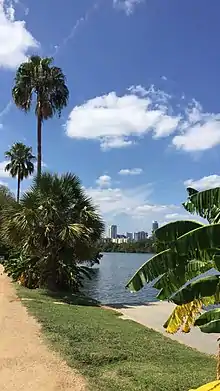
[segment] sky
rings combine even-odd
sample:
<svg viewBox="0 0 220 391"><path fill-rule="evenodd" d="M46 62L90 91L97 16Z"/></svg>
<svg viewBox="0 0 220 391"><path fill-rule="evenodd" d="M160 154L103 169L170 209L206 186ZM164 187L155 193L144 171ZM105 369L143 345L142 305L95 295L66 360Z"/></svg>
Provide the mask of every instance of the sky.
<svg viewBox="0 0 220 391"><path fill-rule="evenodd" d="M94 200L107 225L117 224L119 233L142 230L150 231L153 219L162 224L175 220L191 218L180 205L186 198L186 186L192 186L199 190L220 186L220 56L219 45L220 27L219 22L220 4L218 0L213 0L211 5L205 0L184 1L166 0L64 0L62 8L59 0L40 0L36 2L29 0L0 0L0 173L0 183L7 184L13 192L16 188L16 180L10 178L4 170L5 164L4 152L15 142L22 142L36 150L36 118L33 111L29 114L25 114L17 109L12 101L11 92L17 67L32 54L54 57L54 64L61 67L66 76L70 94L68 107L62 112L62 116L44 122L42 139L44 169L61 174L70 170L79 176L86 191ZM30 179L22 183L23 192L30 186Z"/></svg>

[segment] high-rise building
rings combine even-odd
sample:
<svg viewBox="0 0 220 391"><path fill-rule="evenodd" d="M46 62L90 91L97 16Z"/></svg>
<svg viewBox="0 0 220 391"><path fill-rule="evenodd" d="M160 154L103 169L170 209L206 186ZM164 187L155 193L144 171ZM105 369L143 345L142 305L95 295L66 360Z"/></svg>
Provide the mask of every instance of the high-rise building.
<svg viewBox="0 0 220 391"><path fill-rule="evenodd" d="M138 232L134 232L134 241L138 241L139 239L139 233Z"/></svg>
<svg viewBox="0 0 220 391"><path fill-rule="evenodd" d="M127 231L126 236L129 241L133 240L133 233L129 232L128 233Z"/></svg>
<svg viewBox="0 0 220 391"><path fill-rule="evenodd" d="M111 239L116 239L117 237L117 225L111 225L109 231L109 235Z"/></svg>
<svg viewBox="0 0 220 391"><path fill-rule="evenodd" d="M144 231L139 231L141 232L135 232L134 235L134 239L135 241L139 241L144 240L148 238L148 233Z"/></svg>
<svg viewBox="0 0 220 391"><path fill-rule="evenodd" d="M145 240L148 236L148 234L144 231L142 231L138 233L139 235L139 240Z"/></svg>
<svg viewBox="0 0 220 391"><path fill-rule="evenodd" d="M159 225L157 221L153 221L152 226L152 232L155 232L159 227Z"/></svg>

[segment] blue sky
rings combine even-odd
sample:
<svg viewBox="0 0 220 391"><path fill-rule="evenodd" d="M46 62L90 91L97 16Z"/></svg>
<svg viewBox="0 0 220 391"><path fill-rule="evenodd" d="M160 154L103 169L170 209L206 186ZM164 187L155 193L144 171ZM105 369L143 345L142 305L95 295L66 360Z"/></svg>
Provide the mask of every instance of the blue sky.
<svg viewBox="0 0 220 391"><path fill-rule="evenodd" d="M16 187L16 182L8 177L4 170L4 153L14 141L22 141L36 150L36 119L33 113L26 115L18 110L11 101L11 90L16 67L32 53L38 53L42 56L54 56L54 64L61 67L66 75L70 93L69 105L63 112L61 118L45 121L43 129L43 157L45 169L61 173L71 171L79 175L86 190L100 209L107 224L118 223L119 231L150 230L153 220L158 220L160 224L180 218L189 218L180 205L186 198L185 186L189 185L202 189L220 185L219 167L220 163L220 61L219 40L220 28L218 19L220 2L213 0L211 7L206 0L177 2L173 0L65 0L62 8L57 0L44 0L41 5L30 0L0 0L0 132L1 136L0 151L0 183L6 183L13 191ZM23 190L28 188L30 180L22 183Z"/></svg>

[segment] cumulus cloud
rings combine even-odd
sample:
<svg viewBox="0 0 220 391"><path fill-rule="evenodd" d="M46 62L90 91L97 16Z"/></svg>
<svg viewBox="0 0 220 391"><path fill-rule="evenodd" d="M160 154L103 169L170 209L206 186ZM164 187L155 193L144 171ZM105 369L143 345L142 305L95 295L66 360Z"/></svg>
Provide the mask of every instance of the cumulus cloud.
<svg viewBox="0 0 220 391"><path fill-rule="evenodd" d="M128 230L139 230L143 229L150 232L152 228L152 221L157 220L160 226L161 225L174 220L184 219L204 221L200 218L187 213L182 206L171 204L159 204L151 202L153 197L153 189L152 184L147 184L143 186L139 186L130 188L122 188L110 186L99 186L99 183L98 186L85 189L88 195L92 198L94 203L100 211L107 223L115 223L119 222L120 228L125 231Z"/></svg>
<svg viewBox="0 0 220 391"><path fill-rule="evenodd" d="M27 53L29 49L35 49L39 46L37 42L32 35L26 28L24 21L15 21L15 10L12 2L8 2L4 0L0 0L0 66L6 68L16 68L19 64L27 59Z"/></svg>
<svg viewBox="0 0 220 391"><path fill-rule="evenodd" d="M97 185L100 187L109 187L111 184L111 177L108 175L103 175L99 177L96 181Z"/></svg>
<svg viewBox="0 0 220 391"><path fill-rule="evenodd" d="M192 220L192 215L185 213L186 214L176 213L169 213L165 215L165 219L168 220L187 220L191 218Z"/></svg>
<svg viewBox="0 0 220 391"><path fill-rule="evenodd" d="M120 175L126 176L127 175L139 175L144 171L140 168L134 168L132 169L122 169L117 173Z"/></svg>
<svg viewBox="0 0 220 391"><path fill-rule="evenodd" d="M136 6L141 3L145 1L143 0L113 0L113 6L116 8L123 10L128 16L132 14L134 11Z"/></svg>
<svg viewBox="0 0 220 391"><path fill-rule="evenodd" d="M67 136L74 138L92 140L98 140L103 150L114 148L128 147L135 143L135 137L140 137L152 130L155 138L167 136L175 131L180 119L179 115L177 116L169 114L169 95L160 90L156 90L153 86L148 90L145 90L145 96L143 96L144 91L140 91L139 85L137 92L132 85L127 95L119 96L114 92L90 99L83 104L79 106L74 107L69 116L66 126L66 132Z"/></svg>
<svg viewBox="0 0 220 391"><path fill-rule="evenodd" d="M187 187L192 187L198 190L205 190L211 188L219 187L220 185L220 176L215 174L209 176L205 176L197 180L189 179L184 182L184 185Z"/></svg>
<svg viewBox="0 0 220 391"><path fill-rule="evenodd" d="M105 151L114 148L123 148L133 146L142 138L147 134L151 133L154 139L171 136L172 138L171 142L174 147L188 152L201 151L212 148L220 143L220 113L211 113L204 111L200 103L194 99L187 103L186 99L179 98L179 100L165 92L152 86L147 89L140 85L129 87L126 93L120 96L113 91L105 95L95 97L88 100L82 104L73 108L66 123L66 135L72 138L98 141L102 150Z"/></svg>
<svg viewBox="0 0 220 391"><path fill-rule="evenodd" d="M119 214L123 213L131 216L132 212L139 206L144 204L147 200L149 196L152 192L152 187L149 183L149 185L141 186L134 188L127 188L125 189L109 187L105 188L90 188L86 189L88 194L92 197L95 203L103 214L119 215Z"/></svg>
<svg viewBox="0 0 220 391"><path fill-rule="evenodd" d="M9 172L7 171L6 173L5 168L5 167L8 162L7 161L4 161L0 162L0 178L9 178L10 176Z"/></svg>

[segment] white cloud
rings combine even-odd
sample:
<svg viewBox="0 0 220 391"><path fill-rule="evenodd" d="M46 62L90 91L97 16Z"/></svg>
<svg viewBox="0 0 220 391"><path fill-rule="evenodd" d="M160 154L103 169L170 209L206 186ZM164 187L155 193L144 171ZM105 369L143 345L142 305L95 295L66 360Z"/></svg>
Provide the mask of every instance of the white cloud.
<svg viewBox="0 0 220 391"><path fill-rule="evenodd" d="M215 174L214 175L206 176L198 180L189 179L184 182L184 185L187 187L191 187L196 189L197 190L203 190L211 188L219 187L220 185L220 176L219 176Z"/></svg>
<svg viewBox="0 0 220 391"><path fill-rule="evenodd" d="M0 0L0 66L3 67L12 69L17 67L19 64L27 59L27 53L29 49L39 47L37 42L32 35L26 28L24 21L15 21L15 10L12 2L8 2L4 0Z"/></svg>
<svg viewBox="0 0 220 391"><path fill-rule="evenodd" d="M103 187L109 187L111 184L111 177L108 175L103 175L99 177L96 181L96 182L98 185L98 186L102 188Z"/></svg>
<svg viewBox="0 0 220 391"><path fill-rule="evenodd" d="M114 223L118 224L120 232L124 231L125 232L139 230L143 229L151 233L152 223L156 219L159 223L159 225L165 224L173 220L184 219L203 221L201 218L192 215L186 212L182 206L170 204L156 204L151 202L153 189L151 184L145 184L147 185L130 188L96 187L92 187L85 189L89 196L92 197L94 203L100 211L108 225Z"/></svg>
<svg viewBox="0 0 220 391"><path fill-rule="evenodd" d="M132 14L133 13L136 6L141 3L145 1L143 0L113 0L113 6L118 8L124 11L128 16Z"/></svg>
<svg viewBox="0 0 220 391"><path fill-rule="evenodd" d="M0 162L0 178L6 178L10 177L10 175L8 171L6 173L5 168L5 167L8 162L7 161L4 161Z"/></svg>
<svg viewBox="0 0 220 391"><path fill-rule="evenodd" d="M138 86L138 93L133 85L127 95L119 96L114 92L110 92L109 94L93 98L89 100L80 106L74 107L69 116L66 126L66 132L67 136L74 138L92 140L98 140L103 150L114 148L126 147L135 143L135 137L140 137L152 130L155 138L166 136L174 132L180 120L180 116L173 116L168 114L169 108L169 95L160 90L156 90L153 85L149 90L145 90L145 95L143 98L143 90L140 95L140 86Z"/></svg>
<svg viewBox="0 0 220 391"><path fill-rule="evenodd" d="M163 75L162 77L161 75L161 79L165 81L167 81L167 77Z"/></svg>
<svg viewBox="0 0 220 391"><path fill-rule="evenodd" d="M131 169L122 169L117 173L120 175L124 175L122 176L129 175L139 175L144 171L140 168L135 168Z"/></svg>
<svg viewBox="0 0 220 391"><path fill-rule="evenodd" d="M0 185L5 186L9 187L8 186L8 183L0 180Z"/></svg>
<svg viewBox="0 0 220 391"><path fill-rule="evenodd" d="M177 149L181 149L187 152L200 151L212 148L220 143L220 113L213 113L205 112L200 103L194 99L187 103L186 99L176 99L167 93L152 86L147 89L140 85L129 87L126 94L119 96L113 91L105 95L95 97L78 106L73 108L66 123L66 135L72 138L98 141L102 150L105 151L112 148L124 148L137 144L138 140L142 138L147 134L151 133L154 139L158 139L164 137L172 136L172 145Z"/></svg>
<svg viewBox="0 0 220 391"><path fill-rule="evenodd" d="M215 114L206 112L203 112L203 109L200 103L193 99L190 105L186 108L185 113L185 121L183 121L181 128L181 134L174 137L172 141L173 145L178 149L182 149L188 152L201 151L209 149L220 143L220 113Z"/></svg>
<svg viewBox="0 0 220 391"><path fill-rule="evenodd" d="M170 220L189 220L191 218L192 220L192 215L188 214L173 213L169 213L165 215L165 219Z"/></svg>
<svg viewBox="0 0 220 391"><path fill-rule="evenodd" d="M139 187L130 189L130 188L123 189L110 187L106 188L90 188L86 189L87 193L92 197L95 203L103 214L107 214L116 215L123 213L131 215L132 210L145 203L147 199L152 192L152 188L150 184L148 185Z"/></svg>
<svg viewBox="0 0 220 391"><path fill-rule="evenodd" d="M101 144L100 145L102 150L105 151L109 150L110 149L124 148L132 145L136 143L135 142L131 140L127 140L119 137L106 137L101 140Z"/></svg>

